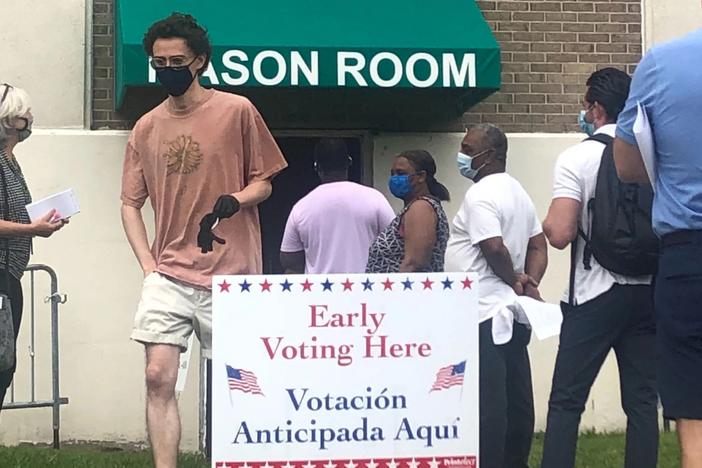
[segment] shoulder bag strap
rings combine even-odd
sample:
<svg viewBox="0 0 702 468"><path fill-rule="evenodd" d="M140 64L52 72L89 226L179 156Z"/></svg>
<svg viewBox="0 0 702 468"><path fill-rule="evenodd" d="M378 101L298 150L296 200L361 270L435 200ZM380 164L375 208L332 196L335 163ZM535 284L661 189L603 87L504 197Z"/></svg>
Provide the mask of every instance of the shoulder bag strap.
<svg viewBox="0 0 702 468"><path fill-rule="evenodd" d="M2 214L3 220L10 222L9 193L4 167L0 164L0 175L4 199L2 206ZM5 237L5 260L4 265L6 288L6 293L9 297L10 285L10 274L9 270L10 254L10 237ZM1 157L7 158L7 155L0 156ZM8 164L7 159L4 163Z"/></svg>
<svg viewBox="0 0 702 468"><path fill-rule="evenodd" d="M570 306L575 306L575 275L576 269L577 247L578 238L577 234L571 245L570 273L569 282L569 295L568 302Z"/></svg>

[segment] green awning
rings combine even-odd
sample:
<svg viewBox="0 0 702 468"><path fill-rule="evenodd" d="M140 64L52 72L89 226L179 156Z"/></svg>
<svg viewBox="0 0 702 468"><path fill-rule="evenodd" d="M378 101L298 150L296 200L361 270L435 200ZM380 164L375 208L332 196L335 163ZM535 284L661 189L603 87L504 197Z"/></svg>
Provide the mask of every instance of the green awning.
<svg viewBox="0 0 702 468"><path fill-rule="evenodd" d="M445 0L438 2L423 0L358 0L351 2L328 0L271 0L264 2L229 0L116 0L115 105L121 107L127 88L153 85L156 81L142 46L143 35L151 24L175 11L191 13L208 30L213 46L211 66L202 80L203 84L220 87L325 88L370 88L441 89L459 91L463 107L476 102L500 88L500 49L474 0Z"/></svg>

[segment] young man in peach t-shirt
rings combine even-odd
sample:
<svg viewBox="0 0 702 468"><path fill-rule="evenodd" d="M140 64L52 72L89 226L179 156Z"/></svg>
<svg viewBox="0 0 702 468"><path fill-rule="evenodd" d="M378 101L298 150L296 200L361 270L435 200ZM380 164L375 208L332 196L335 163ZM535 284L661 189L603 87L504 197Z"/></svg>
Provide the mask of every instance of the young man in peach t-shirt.
<svg viewBox="0 0 702 468"><path fill-rule="evenodd" d="M256 108L244 97L203 88L197 78L206 70L211 54L211 46L206 32L191 16L176 13L150 27L143 41L160 82L171 96L136 122L126 150L122 184L122 217L126 235L144 273L144 284L131 338L146 345L147 423L156 468L176 467L181 425L174 391L180 355L193 331L198 335L205 357L211 357L211 277L218 274L258 274L262 269L260 227L257 206L271 195L271 179L288 165ZM150 249L141 210L148 197L155 213L155 239Z"/></svg>

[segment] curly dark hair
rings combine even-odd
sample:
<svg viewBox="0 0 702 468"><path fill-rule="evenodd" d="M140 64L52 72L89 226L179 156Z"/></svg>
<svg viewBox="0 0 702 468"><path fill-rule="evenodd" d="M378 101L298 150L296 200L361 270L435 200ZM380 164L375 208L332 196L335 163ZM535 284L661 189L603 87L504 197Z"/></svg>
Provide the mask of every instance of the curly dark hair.
<svg viewBox="0 0 702 468"><path fill-rule="evenodd" d="M196 56L205 55L205 65L197 71L198 75L202 75L208 67L212 53L212 47L208 35L207 30L198 24L195 18L191 15L182 13L174 12L170 16L155 23L150 27L144 36L143 43L144 50L148 56L153 56L153 46L157 39L176 38L181 38L185 40L187 45Z"/></svg>
<svg viewBox="0 0 702 468"><path fill-rule="evenodd" d="M586 85L588 87L585 98L590 104L599 103L605 110L610 121L615 122L625 105L629 92L631 80L630 76L623 71L612 67L607 67L593 73L587 80Z"/></svg>

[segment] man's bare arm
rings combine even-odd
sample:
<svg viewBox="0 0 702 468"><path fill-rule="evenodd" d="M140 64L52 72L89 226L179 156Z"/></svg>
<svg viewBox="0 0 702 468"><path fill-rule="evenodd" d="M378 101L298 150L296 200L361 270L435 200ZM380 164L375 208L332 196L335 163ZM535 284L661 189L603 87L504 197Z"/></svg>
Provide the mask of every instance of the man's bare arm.
<svg viewBox="0 0 702 468"><path fill-rule="evenodd" d="M649 183L648 175L639 148L619 138L616 138L614 144L614 159L617 172L619 179L625 183Z"/></svg>
<svg viewBox="0 0 702 468"><path fill-rule="evenodd" d="M272 183L270 179L258 181L252 182L239 192L231 194L236 198L239 203L241 208L251 207L256 206L270 197L272 193Z"/></svg>
<svg viewBox="0 0 702 468"><path fill-rule="evenodd" d="M142 269L145 276L156 270L157 265L149 247L146 229L140 209L124 204L121 206L121 214L124 230L130 245Z"/></svg>

